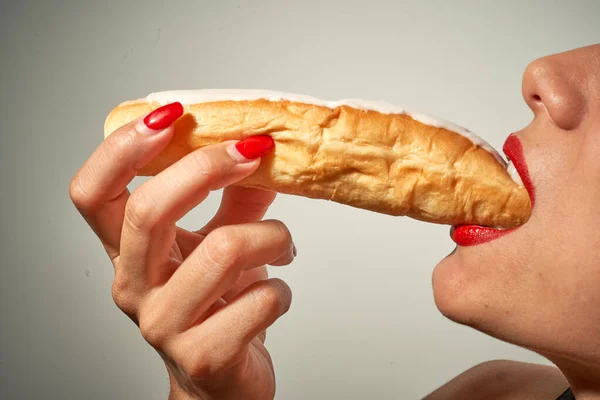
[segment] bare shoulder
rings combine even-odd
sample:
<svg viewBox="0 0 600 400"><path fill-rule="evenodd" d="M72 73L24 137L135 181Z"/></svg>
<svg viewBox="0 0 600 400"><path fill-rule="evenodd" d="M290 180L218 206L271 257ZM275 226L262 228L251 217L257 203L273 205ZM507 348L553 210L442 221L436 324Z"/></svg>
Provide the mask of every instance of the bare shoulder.
<svg viewBox="0 0 600 400"><path fill-rule="evenodd" d="M568 388L568 382L557 368L550 366L504 360L495 360L476 365L444 385L423 399L424 400L484 399L489 400L502 400L506 399L517 400L554 400Z"/></svg>

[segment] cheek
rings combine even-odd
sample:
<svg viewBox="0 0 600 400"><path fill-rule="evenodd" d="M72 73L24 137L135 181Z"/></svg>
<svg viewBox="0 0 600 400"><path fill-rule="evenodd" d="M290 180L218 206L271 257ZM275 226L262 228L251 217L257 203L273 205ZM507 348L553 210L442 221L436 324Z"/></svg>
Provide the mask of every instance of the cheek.
<svg viewBox="0 0 600 400"><path fill-rule="evenodd" d="M567 203L572 191L573 186L578 183L582 169L579 165L581 157L581 139L576 135L566 136L549 135L548 140L528 144L528 149L526 153L526 159L529 172L534 188L536 196L536 202L534 213L544 210L550 204Z"/></svg>

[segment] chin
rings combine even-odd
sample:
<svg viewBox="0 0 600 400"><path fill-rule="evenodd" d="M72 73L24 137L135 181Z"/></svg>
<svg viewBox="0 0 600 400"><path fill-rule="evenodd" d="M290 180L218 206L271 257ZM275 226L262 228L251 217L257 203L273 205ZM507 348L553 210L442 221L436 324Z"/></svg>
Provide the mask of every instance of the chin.
<svg viewBox="0 0 600 400"><path fill-rule="evenodd" d="M454 252L438 263L433 272L432 281L434 300L439 312L453 322L466 326L506 342L531 349L546 342L540 335L539 327L547 326L549 316L540 312L539 304L545 299L535 294L543 291L543 287L537 287L538 272L528 267L531 263L530 257L537 257L535 252L526 255L533 245L528 239L531 234L527 228L479 245L466 247L458 246Z"/></svg>
<svg viewBox="0 0 600 400"><path fill-rule="evenodd" d="M437 265L433 274L433 289L436 306L443 315L456 322L472 326L479 325L478 321L485 320L489 314L498 313L505 307L511 308L510 300L503 299L502 292L510 293L516 281L509 278L518 274L519 267L516 262L526 250L521 245L525 240L529 219L524 225L516 228L505 230L473 225L453 226L450 231L450 236L457 246L456 250ZM514 167L531 198L532 212L535 212L535 192L523 152L522 146L517 134L512 134L506 140L503 149L509 161Z"/></svg>
<svg viewBox="0 0 600 400"><path fill-rule="evenodd" d="M473 282L473 278L470 278L466 270L470 269L465 260L465 255L462 247L457 247L455 251L440 262L434 270L432 278L433 293L436 306L441 313L447 318L458 323L471 326L479 313L477 310L479 301L476 301L472 292L469 288L479 283Z"/></svg>
<svg viewBox="0 0 600 400"><path fill-rule="evenodd" d="M525 157L519 133L509 135L503 146L503 150L512 168L511 175L515 172L530 196L532 213L528 221L518 227L504 230L490 227L472 225L452 226L450 230L450 237L457 246L456 250L437 265L433 275L433 286L435 303L442 314L454 321L471 326L477 325L491 316L497 318L495 323L511 318L510 314L515 305L514 301L521 296L519 287L523 277L523 265L528 263L524 259L531 249L525 243L533 244L531 240L537 212L536 201L536 192Z"/></svg>
<svg viewBox="0 0 600 400"><path fill-rule="evenodd" d="M473 249L458 247L455 252L448 256L437 265L433 273L432 281L434 298L435 303L440 313L450 320L461 325L467 326L494 337L514 343L518 336L517 332L512 332L511 326L520 325L510 320L516 316L510 316L512 307L501 294L501 288L505 283L496 281L495 277L488 276L490 268L497 268L499 263L492 260L484 261L486 257L484 254L473 254ZM489 254L494 252L484 252Z"/></svg>

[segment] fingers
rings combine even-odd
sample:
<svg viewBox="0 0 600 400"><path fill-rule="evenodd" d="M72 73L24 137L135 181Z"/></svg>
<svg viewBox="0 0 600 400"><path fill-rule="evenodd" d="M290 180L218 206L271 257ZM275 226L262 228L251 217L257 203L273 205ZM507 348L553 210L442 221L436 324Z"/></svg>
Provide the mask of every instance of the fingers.
<svg viewBox="0 0 600 400"><path fill-rule="evenodd" d="M264 266L253 268L248 270L244 270L240 275L238 279L235 283L227 292L222 295L223 300L229 302L233 300L240 292L253 283L262 280L268 279L269 275L266 266L262 265Z"/></svg>
<svg viewBox="0 0 600 400"><path fill-rule="evenodd" d="M266 191L258 189L235 186L228 186L223 190L223 194L220 206L215 215L202 229L192 232L177 227L177 240L184 259L186 258L212 230L225 225L233 225L259 221L263 218L276 196L275 192Z"/></svg>
<svg viewBox="0 0 600 400"><path fill-rule="evenodd" d="M142 319L145 314L150 321L160 325L164 332L179 333L200 322L210 309L237 280L243 270L267 264L287 265L292 262L294 255L293 245L291 236L285 225L277 221L263 221L243 225L222 227L213 231L175 272L169 280L152 299L144 304L141 311Z"/></svg>
<svg viewBox="0 0 600 400"><path fill-rule="evenodd" d="M233 225L259 221L263 218L276 196L275 192L266 191L258 189L231 186L224 189L220 206L216 214L206 226L197 232L196 241L194 248L198 245L203 238L216 228L227 225ZM267 279L268 275L266 268L263 266L242 272L239 278L233 286L222 296L225 301L228 302L238 295L240 291L256 281ZM193 250L192 248L188 254Z"/></svg>
<svg viewBox="0 0 600 400"><path fill-rule="evenodd" d="M253 283L247 288L232 302L220 309L201 324L190 329L179 336L166 347L167 351L186 371L190 376L202 379L226 370L234 366L243 360L249 343L289 310L292 299L292 292L286 283L278 279L270 279Z"/></svg>
<svg viewBox="0 0 600 400"><path fill-rule="evenodd" d="M266 191L252 188L231 186L224 189L220 206L215 215L207 225L196 233L206 236L211 231L221 226L239 224L258 221L262 219L273 202L276 196L275 192Z"/></svg>
<svg viewBox="0 0 600 400"><path fill-rule="evenodd" d="M266 191L258 189L233 186L229 186L224 189L219 209L213 218L201 229L195 232L191 232L178 229L178 233L177 238L179 246L184 258L187 258L191 253L211 231L222 226L229 225L234 225L259 221L263 218L276 196L275 192ZM239 291L255 281L261 279L267 279L267 274L266 269L262 267L243 272L238 281L224 297L226 301L239 293Z"/></svg>
<svg viewBox="0 0 600 400"><path fill-rule="evenodd" d="M221 204L215 216L201 229L195 232L191 232L178 228L177 239L183 258L187 258L208 234L215 229L227 225L234 225L259 221L263 218L276 196L276 193L257 189L234 186L230 186L224 189ZM222 296L227 303L236 296L245 288L256 281L268 279L267 269L263 266L243 271L234 286Z"/></svg>
<svg viewBox="0 0 600 400"><path fill-rule="evenodd" d="M160 108L141 118L125 125L107 137L85 163L72 180L70 186L70 196L74 204L103 243L111 258L115 258L118 252L125 207L129 196L127 186L136 175L138 169L145 165L167 146L173 134L172 124L184 113L180 103L174 103Z"/></svg>
<svg viewBox="0 0 600 400"><path fill-rule="evenodd" d="M130 197L125 212L121 242L121 258L123 270L119 272L140 283L155 285L159 282L165 282L171 272L161 268L169 259L177 230L175 226L177 221L206 198L211 191L222 188L245 178L258 168L261 156L270 151L274 145L272 139L266 136L255 136L236 143L228 142L206 147L189 154L140 186Z"/></svg>

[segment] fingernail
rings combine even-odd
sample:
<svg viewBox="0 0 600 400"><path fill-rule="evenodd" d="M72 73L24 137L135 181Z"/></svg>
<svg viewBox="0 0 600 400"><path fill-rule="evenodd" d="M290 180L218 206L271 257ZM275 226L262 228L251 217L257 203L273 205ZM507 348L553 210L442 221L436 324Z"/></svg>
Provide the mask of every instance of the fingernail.
<svg viewBox="0 0 600 400"><path fill-rule="evenodd" d="M161 132L170 126L179 118L183 115L184 111L182 104L178 102L174 102L158 108L147 115L143 120L143 124L139 124L138 131L145 135L152 135Z"/></svg>
<svg viewBox="0 0 600 400"><path fill-rule="evenodd" d="M245 139L238 142L229 148L230 153L236 161L241 163L250 161L263 156L271 151L274 147L274 141L270 136L262 135L257 135Z"/></svg>
<svg viewBox="0 0 600 400"><path fill-rule="evenodd" d="M295 258L297 255L297 249L294 243L293 246L293 254Z"/></svg>

